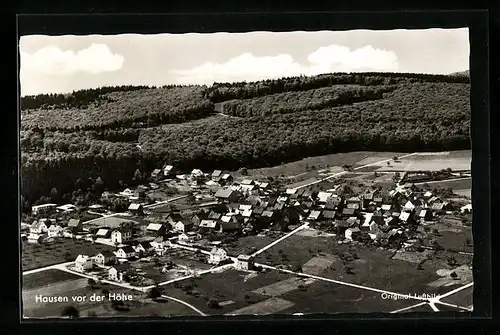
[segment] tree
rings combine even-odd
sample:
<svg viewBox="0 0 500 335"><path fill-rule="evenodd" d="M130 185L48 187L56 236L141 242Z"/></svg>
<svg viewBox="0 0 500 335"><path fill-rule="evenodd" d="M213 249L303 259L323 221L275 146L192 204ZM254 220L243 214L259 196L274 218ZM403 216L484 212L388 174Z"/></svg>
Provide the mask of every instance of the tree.
<svg viewBox="0 0 500 335"><path fill-rule="evenodd" d="M70 318L72 319L77 318L80 316L80 312L79 311L75 306L71 305L69 306L64 307L61 313L61 316Z"/></svg>
<svg viewBox="0 0 500 335"><path fill-rule="evenodd" d="M160 287L158 286L154 286L149 292L149 296L151 299L155 299L161 297L162 293L162 291Z"/></svg>
<svg viewBox="0 0 500 335"><path fill-rule="evenodd" d="M398 157L396 156L394 156L393 159L393 161L396 161L394 162L398 161Z"/></svg>
<svg viewBox="0 0 500 335"><path fill-rule="evenodd" d="M95 182L93 186L93 190L96 192L102 193L104 190L104 183L101 177L98 177Z"/></svg>
<svg viewBox="0 0 500 335"><path fill-rule="evenodd" d="M143 178L141 171L139 169L135 169L137 170L134 172L133 180L137 182L141 182Z"/></svg>
<svg viewBox="0 0 500 335"><path fill-rule="evenodd" d="M53 188L52 188L50 193L50 197L52 201L57 203L59 200L60 196L58 191L55 187Z"/></svg>
<svg viewBox="0 0 500 335"><path fill-rule="evenodd" d="M397 183L400 181L401 177L400 172L395 172L394 177L393 175L393 180L396 184Z"/></svg>

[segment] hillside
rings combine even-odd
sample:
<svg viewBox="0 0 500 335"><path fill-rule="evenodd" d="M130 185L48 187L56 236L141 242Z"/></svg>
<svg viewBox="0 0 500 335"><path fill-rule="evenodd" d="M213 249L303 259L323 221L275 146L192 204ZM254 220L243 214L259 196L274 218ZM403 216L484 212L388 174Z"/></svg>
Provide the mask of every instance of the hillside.
<svg viewBox="0 0 500 335"><path fill-rule="evenodd" d="M199 86L177 86L158 88L128 88L90 90L67 97L45 95L25 98L21 131L22 167L22 193L25 201L31 203L42 197L56 194L71 202L87 192L92 193L138 183L156 167L168 162L187 170L194 168L235 170L241 167L260 167L276 165L310 156L361 150L384 151L409 151L458 150L470 148L469 131L470 108L468 77L399 74L364 74L334 74L311 77L297 77L251 83L215 84L211 87ZM221 103L223 115L215 115L214 106Z"/></svg>

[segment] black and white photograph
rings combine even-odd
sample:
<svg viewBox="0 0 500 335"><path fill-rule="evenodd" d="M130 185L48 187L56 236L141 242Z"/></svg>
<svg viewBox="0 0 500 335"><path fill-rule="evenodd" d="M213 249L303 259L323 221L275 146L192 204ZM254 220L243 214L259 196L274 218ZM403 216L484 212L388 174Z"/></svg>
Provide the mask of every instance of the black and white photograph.
<svg viewBox="0 0 500 335"><path fill-rule="evenodd" d="M24 319L70 318L151 317L172 318L193 316L296 315L356 313L473 312L473 260L469 53L469 28L435 29L187 33L88 35L23 35L19 37L21 230L22 274L22 313Z"/></svg>

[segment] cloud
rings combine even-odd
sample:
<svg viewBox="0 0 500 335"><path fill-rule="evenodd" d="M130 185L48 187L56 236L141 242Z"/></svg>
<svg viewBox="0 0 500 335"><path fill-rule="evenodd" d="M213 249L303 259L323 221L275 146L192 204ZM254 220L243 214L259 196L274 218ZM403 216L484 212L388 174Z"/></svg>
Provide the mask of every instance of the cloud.
<svg viewBox="0 0 500 335"><path fill-rule="evenodd" d="M244 53L222 64L218 63L208 62L188 70L175 70L171 73L177 77L177 82L181 84L210 84L217 82L250 81L300 75L313 75L331 72L366 72L371 71L390 72L397 71L399 66L396 54L389 50L376 49L369 45L355 50L351 50L344 46L331 45L317 49L307 57L309 64L303 65L296 62L291 55L283 54L272 56L257 57L249 53Z"/></svg>
<svg viewBox="0 0 500 335"><path fill-rule="evenodd" d="M94 74L98 74L104 72L111 72L119 70L123 66L124 58L122 55L111 52L107 45L103 44L91 44L88 48L75 52L70 50L64 51L54 46L49 46L39 50L31 55L21 51L20 66L21 71L49 75L67 75L79 72Z"/></svg>

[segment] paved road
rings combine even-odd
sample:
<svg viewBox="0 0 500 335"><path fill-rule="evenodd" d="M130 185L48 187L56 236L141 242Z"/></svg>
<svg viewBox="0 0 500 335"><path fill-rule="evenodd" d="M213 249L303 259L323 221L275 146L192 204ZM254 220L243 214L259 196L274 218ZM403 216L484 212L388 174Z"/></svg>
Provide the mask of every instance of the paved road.
<svg viewBox="0 0 500 335"><path fill-rule="evenodd" d="M206 316L207 315L192 305L182 300L169 296L165 295L161 295L161 297L169 299L175 301L184 305L190 308L195 311L202 316Z"/></svg>
<svg viewBox="0 0 500 335"><path fill-rule="evenodd" d="M322 179L297 187L294 189L299 189L313 185L317 184L336 177L349 173L351 171L341 171L343 172L336 173ZM352 170L355 171L366 167L378 165L393 160L393 158L389 158L391 159L387 159L357 167ZM408 154L398 157L398 159L400 159L419 154L417 153L410 153L412 154Z"/></svg>

